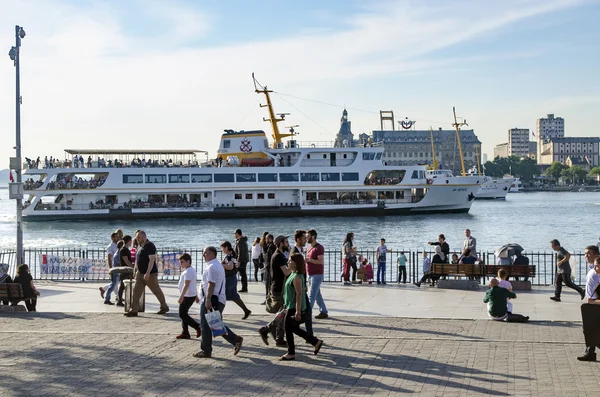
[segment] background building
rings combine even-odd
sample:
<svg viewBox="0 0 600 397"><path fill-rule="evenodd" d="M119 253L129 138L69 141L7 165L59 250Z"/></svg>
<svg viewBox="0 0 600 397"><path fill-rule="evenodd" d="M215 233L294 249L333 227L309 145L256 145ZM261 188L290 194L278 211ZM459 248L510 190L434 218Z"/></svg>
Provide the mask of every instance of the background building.
<svg viewBox="0 0 600 397"><path fill-rule="evenodd" d="M346 141L348 146L353 146L354 137L351 131L351 123L348 119L348 112L344 108L342 116L340 120L340 128L338 134L336 135L335 146L338 147L344 147L344 141Z"/></svg>
<svg viewBox="0 0 600 397"><path fill-rule="evenodd" d="M547 139L556 138L560 138L564 137L565 133L564 119L561 117L555 117L554 114L548 114L547 117L537 119L537 126L536 137L538 145L537 154L538 152L538 164L543 164L542 159L541 161L542 145L549 140Z"/></svg>
<svg viewBox="0 0 600 397"><path fill-rule="evenodd" d="M494 159L498 157L503 158L509 157L509 148L508 150L509 144L507 143L501 143L503 144L499 144L494 147Z"/></svg>
<svg viewBox="0 0 600 397"><path fill-rule="evenodd" d="M516 156L520 158L527 157L529 153L529 137L530 133L529 129L511 128L513 129L508 130L508 156Z"/></svg>
<svg viewBox="0 0 600 397"><path fill-rule="evenodd" d="M396 165L433 164L431 137L430 130L374 130L371 138L375 142L382 142L385 148L384 161L389 165ZM444 169L451 169L455 174L459 175L461 171L460 157L455 130L444 130L440 129L432 131L437 161ZM477 161L481 161L481 143L472 129L470 130L461 130L460 134L466 169L477 166Z"/></svg>
<svg viewBox="0 0 600 397"><path fill-rule="evenodd" d="M557 162L564 163L570 156L572 161L586 158L592 168L599 165L600 161L600 137L558 137L556 138L550 138L541 143L541 149L538 153L538 164L552 164L552 162Z"/></svg>

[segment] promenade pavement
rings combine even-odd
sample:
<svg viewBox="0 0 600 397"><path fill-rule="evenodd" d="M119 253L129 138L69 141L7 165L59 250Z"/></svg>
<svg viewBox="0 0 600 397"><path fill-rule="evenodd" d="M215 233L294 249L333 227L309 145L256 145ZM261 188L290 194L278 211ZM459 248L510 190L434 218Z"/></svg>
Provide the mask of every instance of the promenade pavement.
<svg viewBox="0 0 600 397"><path fill-rule="evenodd" d="M251 284L251 292L242 296L255 313L247 320L241 320L241 311L229 302L224 321L245 340L239 356L233 356L232 348L222 338L214 342L213 359L198 360L190 355L199 349L199 340L174 340L181 324L175 311L175 285L163 284L172 312L163 316L152 313L159 308L149 292L147 311L136 318L123 317L119 308L102 305L97 289L99 284L38 282L43 298L38 302L40 313L0 313L0 335L3 347L0 351L0 396L239 396L347 396L416 394L426 396L596 396L600 387L598 363L579 363L575 358L584 349L581 323L566 320L579 320L579 300L574 293L567 292L562 303L550 302L547 288L521 294L515 302L515 310L532 316L532 322L524 324L499 323L484 319L481 313L483 292L442 290L391 285L385 287L324 285L324 296L330 308L330 319L315 321L315 333L326 342L319 356L312 356L312 346L297 342L297 360L291 363L277 361L284 349L263 345L255 330L270 319L260 304L260 286ZM464 305L478 312L469 314L456 309Z"/></svg>

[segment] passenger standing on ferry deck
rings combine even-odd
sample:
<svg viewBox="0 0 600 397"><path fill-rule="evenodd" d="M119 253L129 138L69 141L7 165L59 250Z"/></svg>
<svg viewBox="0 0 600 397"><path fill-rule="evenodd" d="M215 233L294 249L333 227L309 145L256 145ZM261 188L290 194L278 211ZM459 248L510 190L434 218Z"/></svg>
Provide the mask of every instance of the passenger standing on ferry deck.
<svg viewBox="0 0 600 397"><path fill-rule="evenodd" d="M241 229L237 229L235 232L235 236L236 240L234 248L235 257L237 260L238 270L240 274L242 287L239 291L243 293L248 292L247 285L248 281L247 280L246 268L248 261L249 254L249 250L247 242L247 237L242 235Z"/></svg>
<svg viewBox="0 0 600 397"><path fill-rule="evenodd" d="M112 269L114 257L118 253L117 243L119 240L117 233L111 233L111 242L106 250L107 255L106 259L107 261L107 265L108 269ZM112 278L111 281L108 285L103 287L99 287L100 294L102 299L104 300L106 289L112 285Z"/></svg>
<svg viewBox="0 0 600 397"><path fill-rule="evenodd" d="M221 263L225 270L225 278L226 282L225 287L226 301L234 301L244 312L244 317L241 319L245 320L251 313L239 296L237 289L237 276L238 266L236 258L234 256L232 247L230 241L225 241L220 246L225 256L224 257Z"/></svg>
<svg viewBox="0 0 600 397"><path fill-rule="evenodd" d="M343 260L343 275L344 285L353 285L350 281L350 268L352 265L352 261L354 257L353 248L353 242L354 234L351 232L347 234L343 244L344 259Z"/></svg>
<svg viewBox="0 0 600 397"><path fill-rule="evenodd" d="M444 263L448 263L450 251L449 246L446 241L444 234L440 234L438 237L438 241L436 242L428 242L429 245L440 246L441 250L444 255Z"/></svg>
<svg viewBox="0 0 600 397"><path fill-rule="evenodd" d="M555 295L549 298L552 300L559 302L561 301L562 283L575 290L581 295L581 299L584 299L585 295L585 291L574 283L571 278L571 268L569 262L571 256L569 252L561 246L558 240L554 239L550 241L552 250L557 251L557 271L555 277Z"/></svg>
<svg viewBox="0 0 600 397"><path fill-rule="evenodd" d="M124 315L130 317L138 315L139 301L147 285L160 303L160 309L156 314L164 314L168 312L169 308L167 304L163 293L158 282L158 269L156 263L156 248L154 244L148 240L145 231L139 231L136 235L139 245L136 255L136 264L137 272L135 278L135 285L133 293L133 301L131 304L131 310Z"/></svg>
<svg viewBox="0 0 600 397"><path fill-rule="evenodd" d="M260 270L261 272L261 282L264 281L264 274L261 270L265 266L262 262L262 255L261 238L257 237L254 242L252 248L252 260L254 267L254 274L255 282L258 282L258 274Z"/></svg>
<svg viewBox="0 0 600 397"><path fill-rule="evenodd" d="M314 318L319 319L323 319L328 318L328 312L321 293L320 287L324 277L324 255L325 251L323 246L317 242L317 234L316 230L312 229L307 232L307 241L310 246L308 249L306 257L307 273L309 280L310 291L309 298L309 305L311 312L316 300L320 313Z"/></svg>
<svg viewBox="0 0 600 397"><path fill-rule="evenodd" d="M463 245L463 252L467 249L471 250L470 251L470 256L477 258L476 245L476 238L474 238L471 234L471 233L470 229L466 229L465 232L465 239Z"/></svg>
<svg viewBox="0 0 600 397"><path fill-rule="evenodd" d="M296 254L301 254L304 258L304 249L307 239L305 230L296 230L294 234L294 238L295 244L290 251L290 256ZM306 325L306 330L309 335L313 335L312 320L312 311L309 300L308 294L305 294L306 302L306 319L305 317ZM305 290L307 290L307 276L305 271L302 275L303 280L305 284Z"/></svg>

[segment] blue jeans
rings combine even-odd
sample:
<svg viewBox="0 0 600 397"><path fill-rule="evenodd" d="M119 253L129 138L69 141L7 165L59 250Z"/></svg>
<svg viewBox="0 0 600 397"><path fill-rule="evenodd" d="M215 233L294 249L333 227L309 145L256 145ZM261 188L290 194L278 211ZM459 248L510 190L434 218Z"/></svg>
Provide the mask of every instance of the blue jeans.
<svg viewBox="0 0 600 397"><path fill-rule="evenodd" d="M115 289L119 280L119 276L118 273L114 272L113 273L111 277L111 283L109 287L106 292L105 299L105 301L110 301L111 295L111 294Z"/></svg>
<svg viewBox="0 0 600 397"><path fill-rule="evenodd" d="M205 303L203 298L200 303L200 315L201 319L200 323L201 329L201 351L209 355L213 354L212 353L212 331L205 318L205 314L207 313ZM225 327L227 334L222 337L234 346L237 341L238 336L234 333L226 326ZM211 303L213 304L213 310L218 310L222 315L225 305L217 300L215 295L213 295L213 299Z"/></svg>
<svg viewBox="0 0 600 397"><path fill-rule="evenodd" d="M385 260L384 262L378 261L377 274L377 282L380 282L380 280L384 282L385 282L386 264Z"/></svg>
<svg viewBox="0 0 600 397"><path fill-rule="evenodd" d="M310 283L309 301L311 310L314 306L316 300L317 305L318 304L320 312L326 314L328 313L325 303L322 296L320 288L324 278L324 274L317 274L309 276L309 285Z"/></svg>

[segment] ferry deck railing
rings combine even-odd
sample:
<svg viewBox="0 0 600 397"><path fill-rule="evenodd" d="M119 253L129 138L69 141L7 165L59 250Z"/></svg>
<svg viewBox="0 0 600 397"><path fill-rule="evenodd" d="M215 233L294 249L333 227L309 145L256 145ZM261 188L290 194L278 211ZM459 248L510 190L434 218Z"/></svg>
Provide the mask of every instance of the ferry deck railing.
<svg viewBox="0 0 600 397"><path fill-rule="evenodd" d="M32 277L37 280L109 280L108 269L102 262L106 260L106 250L101 248L26 248L24 254L25 262L29 265ZM398 279L398 271L397 260L399 253L403 251L407 259L407 283L417 282L423 275L423 250L408 249L404 250L396 250L386 255L386 267L385 282L394 284ZM177 254L184 252L190 253L193 264L200 278L205 265L201 249L166 248L157 250L160 256L170 257L171 261L167 269L162 269L162 262L159 263L159 277L165 281L171 281L178 280L180 272L178 262L174 259ZM556 271L556 255L551 252L541 252L524 252L523 255L528 257L531 265L536 266L536 275L528 280L534 285L545 286L553 284ZM343 254L341 250L326 250L324 258L324 282L338 282L342 281L343 261ZM585 280L588 269L583 253L578 252L571 254L577 264L572 269L576 284L585 286ZM13 275L16 271L15 250L0 250L0 263L8 263L10 267L9 274ZM101 269L91 273L85 273L73 272L73 266L81 266L92 261L99 261ZM356 255L365 257L372 265L375 279L377 272L377 260L375 250L358 250ZM53 273L44 272L42 262L44 254L46 260L60 258L60 263ZM479 252L479 258L483 259L485 264L496 264L496 258L494 252ZM249 282L254 280L254 264L250 261L247 265L247 274ZM480 281L486 285L490 277L484 276ZM433 251L426 251L430 259L434 255ZM218 259L222 260L222 253L218 252Z"/></svg>

